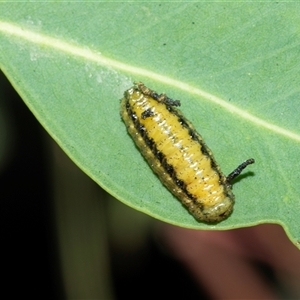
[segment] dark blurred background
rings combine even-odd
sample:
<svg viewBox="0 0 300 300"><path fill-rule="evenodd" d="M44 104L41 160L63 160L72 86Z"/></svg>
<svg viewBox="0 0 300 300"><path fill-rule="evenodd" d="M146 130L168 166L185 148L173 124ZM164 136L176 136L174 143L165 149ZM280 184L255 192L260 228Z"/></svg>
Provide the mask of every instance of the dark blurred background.
<svg viewBox="0 0 300 300"><path fill-rule="evenodd" d="M165 224L126 206L111 197L82 172L64 153L41 126L2 73L0 73L0 212L2 247L1 265L3 294L12 299L29 295L33 299L155 299L159 298L190 299L223 299L226 293L228 299L246 299L250 294L256 299L299 299L300 257L299 250L290 242L281 226L268 224L222 232L189 230Z"/></svg>
<svg viewBox="0 0 300 300"><path fill-rule="evenodd" d="M2 285L3 295L9 295L10 299L27 295L32 298L53 299L149 299L160 298L209 299L203 289L197 285L186 270L166 250L156 230L159 222L127 207L112 198L103 191L75 166L50 138L2 73L0 73L0 175L1 184L0 202L2 249L1 271L3 275ZM78 194L79 201L74 200ZM71 199L64 203L65 198Z"/></svg>

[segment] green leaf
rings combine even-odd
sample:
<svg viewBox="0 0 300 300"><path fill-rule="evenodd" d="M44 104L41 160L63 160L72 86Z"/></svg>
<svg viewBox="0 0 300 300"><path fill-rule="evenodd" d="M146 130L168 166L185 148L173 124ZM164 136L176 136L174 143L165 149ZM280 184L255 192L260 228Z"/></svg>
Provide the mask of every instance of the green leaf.
<svg viewBox="0 0 300 300"><path fill-rule="evenodd" d="M272 222L282 224L293 242L300 245L300 189L298 168L300 135L299 126L299 86L300 78L299 49L300 27L299 17L300 9L299 3L88 3L44 3L40 4L4 3L0 4L0 58L1 68L42 125L79 167L111 194L128 205L161 220L184 227L202 229L227 229ZM198 223L162 185L146 163L128 135L119 115L119 103L124 91L132 86L132 81L141 81L158 92L166 92L171 98L180 99L182 112L192 121L211 149L225 174L230 173L239 163L252 156L256 161L234 185L236 200L233 214L226 220L216 225Z"/></svg>

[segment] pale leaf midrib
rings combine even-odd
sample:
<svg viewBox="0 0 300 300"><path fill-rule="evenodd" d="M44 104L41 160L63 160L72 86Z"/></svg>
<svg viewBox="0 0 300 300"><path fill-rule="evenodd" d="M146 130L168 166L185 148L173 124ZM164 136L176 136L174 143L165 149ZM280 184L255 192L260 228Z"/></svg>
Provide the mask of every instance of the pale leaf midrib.
<svg viewBox="0 0 300 300"><path fill-rule="evenodd" d="M236 106L231 104L220 98L201 89L197 88L185 83L157 73L148 70L123 63L119 61L108 58L95 51L74 44L74 43L63 41L62 39L56 38L29 30L11 23L0 21L0 31L7 35L14 36L19 38L41 46L45 46L63 52L95 62L101 65L114 68L129 73L150 78L161 83L172 86L201 97L222 107L226 110L258 126L299 142L300 142L300 135L291 131L259 118Z"/></svg>

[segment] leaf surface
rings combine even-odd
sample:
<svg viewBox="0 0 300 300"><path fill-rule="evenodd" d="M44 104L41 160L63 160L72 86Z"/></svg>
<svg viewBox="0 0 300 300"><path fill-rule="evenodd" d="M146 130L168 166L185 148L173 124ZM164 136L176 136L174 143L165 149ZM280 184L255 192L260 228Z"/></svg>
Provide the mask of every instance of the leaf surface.
<svg viewBox="0 0 300 300"><path fill-rule="evenodd" d="M293 242L299 246L300 238L300 191L298 166L300 137L299 122L299 84L300 80L299 43L300 38L299 3L154 3L86 3L0 3L0 60L1 68L39 121L76 164L100 185L118 199L130 206L161 220L180 226L199 229L228 229L270 222L282 224ZM154 90L167 93L169 97L181 100L181 110L194 125L212 150L224 173L228 174L240 163L251 156L257 161L235 182L233 191L236 196L234 212L228 219L216 225L209 225L197 222L162 185L146 163L128 135L119 114L119 105L124 91L132 86L132 81L141 81Z"/></svg>

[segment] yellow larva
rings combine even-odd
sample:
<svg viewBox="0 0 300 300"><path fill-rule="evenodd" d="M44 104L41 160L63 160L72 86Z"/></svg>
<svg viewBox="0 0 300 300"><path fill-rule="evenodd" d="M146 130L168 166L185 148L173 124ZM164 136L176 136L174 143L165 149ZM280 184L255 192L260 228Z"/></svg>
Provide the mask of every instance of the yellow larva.
<svg viewBox="0 0 300 300"><path fill-rule="evenodd" d="M124 97L121 101L121 115L129 133L152 169L158 176L162 183L187 207L189 211L197 220L207 222L218 222L224 219L232 212L234 201L231 182L248 165L254 163L254 159L249 159L239 166L231 173L227 177L222 173L211 152L193 126L176 107L181 105L179 101L170 99L164 94L158 94L148 88L142 83L137 83L124 93Z"/></svg>

